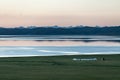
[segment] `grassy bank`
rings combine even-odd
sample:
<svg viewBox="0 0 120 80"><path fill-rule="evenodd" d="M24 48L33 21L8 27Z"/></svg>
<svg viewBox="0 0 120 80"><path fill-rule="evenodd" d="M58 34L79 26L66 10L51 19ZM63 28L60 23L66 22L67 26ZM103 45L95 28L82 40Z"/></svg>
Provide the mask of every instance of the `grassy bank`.
<svg viewBox="0 0 120 80"><path fill-rule="evenodd" d="M0 80L120 80L120 55L85 55L83 56L66 56L48 57L33 57L15 58L0 58ZM75 61L71 60L74 58L96 58L99 60L95 61ZM101 58L105 58L104 62L103 60L102 62Z"/></svg>

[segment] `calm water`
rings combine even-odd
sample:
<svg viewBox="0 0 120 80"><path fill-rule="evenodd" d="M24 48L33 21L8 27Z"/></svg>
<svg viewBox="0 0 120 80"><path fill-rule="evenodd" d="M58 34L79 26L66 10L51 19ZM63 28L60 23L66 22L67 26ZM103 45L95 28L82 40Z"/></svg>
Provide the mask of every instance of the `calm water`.
<svg viewBox="0 0 120 80"><path fill-rule="evenodd" d="M38 36L19 36L11 35L13 36L5 35L7 36L1 35L0 38L0 57L9 57L26 56L46 56L63 55L76 55L80 54L84 55L93 54L120 54L120 36L77 36L79 35L71 36Z"/></svg>

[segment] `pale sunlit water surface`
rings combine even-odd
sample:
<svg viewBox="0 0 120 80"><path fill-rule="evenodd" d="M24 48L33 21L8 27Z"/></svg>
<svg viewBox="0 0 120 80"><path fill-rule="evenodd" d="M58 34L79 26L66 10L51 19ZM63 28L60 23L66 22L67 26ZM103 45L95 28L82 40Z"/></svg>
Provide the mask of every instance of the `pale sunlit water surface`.
<svg viewBox="0 0 120 80"><path fill-rule="evenodd" d="M14 57L31 56L47 56L64 55L80 55L97 54L120 54L120 37L118 36L80 36L76 35L72 36L63 36L61 35L57 36L51 35L53 36L47 36L49 35L43 36L44 35L40 36L37 35L33 36L28 36L19 35L21 36L11 35L13 36L5 35L1 35L0 38L0 57Z"/></svg>

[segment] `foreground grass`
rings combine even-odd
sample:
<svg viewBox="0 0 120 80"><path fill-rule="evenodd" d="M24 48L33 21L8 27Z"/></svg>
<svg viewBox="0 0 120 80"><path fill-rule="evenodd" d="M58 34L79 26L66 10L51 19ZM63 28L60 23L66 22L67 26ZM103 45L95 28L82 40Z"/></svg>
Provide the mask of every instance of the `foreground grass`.
<svg viewBox="0 0 120 80"><path fill-rule="evenodd" d="M83 56L66 56L48 57L33 57L15 58L0 58L0 80L120 80L120 55L85 55ZM96 61L74 61L71 59L76 58L93 58L91 57L99 59ZM105 57L105 61L102 61L101 58Z"/></svg>

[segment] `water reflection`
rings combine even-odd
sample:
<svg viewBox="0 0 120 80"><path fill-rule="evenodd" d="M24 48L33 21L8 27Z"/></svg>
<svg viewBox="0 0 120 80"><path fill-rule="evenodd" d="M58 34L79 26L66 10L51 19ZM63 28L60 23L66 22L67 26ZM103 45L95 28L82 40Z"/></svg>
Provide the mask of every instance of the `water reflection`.
<svg viewBox="0 0 120 80"><path fill-rule="evenodd" d="M59 55L57 56L62 55L87 55L102 54L120 54L120 46L113 46L115 47L111 46L0 46L0 57L18 57L33 56L55 56Z"/></svg>
<svg viewBox="0 0 120 80"><path fill-rule="evenodd" d="M73 40L78 41L99 41L97 40L104 41L117 41L115 40L120 41L120 36L85 36L75 35L71 35L65 36L67 35L63 36L65 35L30 35L32 36L28 35L0 35L0 40L4 40L2 41L7 40L38 40L43 41L41 40L46 41L54 41L58 40L63 41L69 41L67 40L71 41L75 41Z"/></svg>
<svg viewBox="0 0 120 80"><path fill-rule="evenodd" d="M15 57L32 56L44 56L67 55L79 55L102 54L120 54L120 37L118 36L12 36L6 35L8 36L0 36L0 57Z"/></svg>
<svg viewBox="0 0 120 80"><path fill-rule="evenodd" d="M109 42L105 41L94 41L90 42L78 41L0 41L0 46L120 46L120 43L118 42L111 42L107 41Z"/></svg>
<svg viewBox="0 0 120 80"><path fill-rule="evenodd" d="M27 36L23 35L25 36L21 35L20 36L14 35L0 35L0 46L120 46L120 37L118 36L80 36L76 35L72 36L65 36L61 35L57 36L53 35L49 36L51 35L43 35L39 36L37 35L31 36L25 35Z"/></svg>

